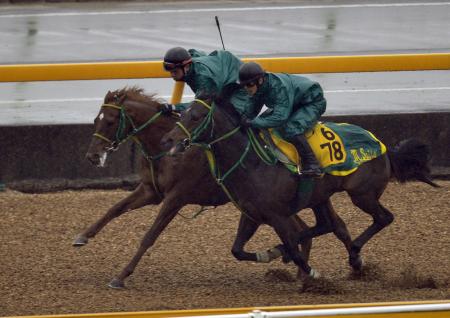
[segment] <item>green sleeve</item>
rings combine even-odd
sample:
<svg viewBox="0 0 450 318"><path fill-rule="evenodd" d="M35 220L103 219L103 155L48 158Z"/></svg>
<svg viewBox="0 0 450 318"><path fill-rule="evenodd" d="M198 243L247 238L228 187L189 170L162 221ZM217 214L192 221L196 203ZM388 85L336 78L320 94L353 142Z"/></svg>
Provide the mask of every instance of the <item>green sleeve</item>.
<svg viewBox="0 0 450 318"><path fill-rule="evenodd" d="M258 110L257 108L258 108L255 100L250 97L243 88L241 88L233 94L230 100L234 107L238 112L240 115L244 114L249 118L254 118L259 112L262 107L261 105Z"/></svg>
<svg viewBox="0 0 450 318"><path fill-rule="evenodd" d="M292 111L292 107L287 90L285 88L281 88L277 94L273 103L270 103L273 105L268 105L269 109L259 116L252 120L252 126L259 128L268 128L279 127L283 125L288 119Z"/></svg>
<svg viewBox="0 0 450 318"><path fill-rule="evenodd" d="M191 103L189 102L187 103L179 103L174 105L174 111L179 112L181 112L185 110L189 107Z"/></svg>
<svg viewBox="0 0 450 318"><path fill-rule="evenodd" d="M195 84L198 89L195 93L195 98L199 98L201 96L206 94L208 96L217 92L218 92L216 84L213 79L212 79L208 76L198 75L195 80Z"/></svg>

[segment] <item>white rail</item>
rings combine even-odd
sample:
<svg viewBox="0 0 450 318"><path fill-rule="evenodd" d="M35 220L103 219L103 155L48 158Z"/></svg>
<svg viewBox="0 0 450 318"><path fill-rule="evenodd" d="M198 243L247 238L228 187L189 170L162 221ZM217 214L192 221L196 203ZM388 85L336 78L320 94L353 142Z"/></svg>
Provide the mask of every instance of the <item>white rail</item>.
<svg viewBox="0 0 450 318"><path fill-rule="evenodd" d="M450 318L450 303L446 303L442 304L428 304L410 305L388 306L373 307L351 308L325 309L311 310L289 311L268 312L257 310L255 310L246 314L229 314L219 315L197 316L186 316L182 318L265 318L283 318L306 317L317 317L351 315L363 315L384 314L407 313L417 313L422 312L426 313L435 312L449 311L448 316Z"/></svg>

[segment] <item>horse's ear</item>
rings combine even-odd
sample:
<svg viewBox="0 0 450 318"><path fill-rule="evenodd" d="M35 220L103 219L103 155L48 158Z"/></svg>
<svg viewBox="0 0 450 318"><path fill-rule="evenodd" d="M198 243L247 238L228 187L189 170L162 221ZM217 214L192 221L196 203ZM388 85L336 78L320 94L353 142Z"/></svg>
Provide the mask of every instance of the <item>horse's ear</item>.
<svg viewBox="0 0 450 318"><path fill-rule="evenodd" d="M109 89L105 96L104 101L104 103L107 103L110 97L111 93L111 92Z"/></svg>

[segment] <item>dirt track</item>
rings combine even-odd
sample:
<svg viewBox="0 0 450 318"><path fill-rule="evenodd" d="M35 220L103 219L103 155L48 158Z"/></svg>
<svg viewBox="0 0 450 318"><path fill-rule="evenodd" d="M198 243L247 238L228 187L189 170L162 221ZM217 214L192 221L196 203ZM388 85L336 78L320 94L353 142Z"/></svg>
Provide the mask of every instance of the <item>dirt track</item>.
<svg viewBox="0 0 450 318"><path fill-rule="evenodd" d="M69 191L57 193L33 195L10 191L0 192L1 223L0 264L0 316L179 309L262 306L415 300L450 299L450 181L441 181L442 189L434 189L424 184L414 183L404 185L390 184L382 199L383 204L395 214L396 220L365 247L362 254L369 269L367 277L362 280L350 280L345 249L332 234L314 240L311 263L323 275L326 284L300 292L300 283L291 280L296 274L295 266L277 261L270 264L257 264L237 262L231 255L230 250L237 226L238 212L231 204L206 212L193 220L177 217L143 259L132 276L126 281L127 289L119 291L107 288L107 283L130 259L157 212L157 207L147 207L115 220L84 248L71 247L72 239L84 228L99 217L115 202L127 195L127 191ZM369 224L370 218L352 206L346 195L338 194L332 198L336 209L346 222L353 237ZM248 245L248 250L261 250L279 243L269 227L262 227ZM196 212L197 206L184 207L181 213L187 217ZM311 212L307 210L299 214L311 225Z"/></svg>

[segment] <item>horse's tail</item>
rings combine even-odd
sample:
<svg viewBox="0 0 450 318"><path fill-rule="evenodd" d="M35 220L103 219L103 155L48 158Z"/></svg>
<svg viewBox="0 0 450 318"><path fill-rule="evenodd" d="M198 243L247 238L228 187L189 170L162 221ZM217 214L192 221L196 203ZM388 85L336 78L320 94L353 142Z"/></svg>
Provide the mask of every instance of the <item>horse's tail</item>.
<svg viewBox="0 0 450 318"><path fill-rule="evenodd" d="M429 146L415 139L408 139L400 142L397 146L392 149L388 150L388 154L391 164L392 175L401 183L414 180L421 181L426 183L434 187L441 187L433 182L430 173L429 163L431 156Z"/></svg>

